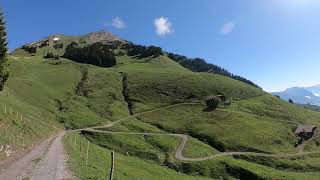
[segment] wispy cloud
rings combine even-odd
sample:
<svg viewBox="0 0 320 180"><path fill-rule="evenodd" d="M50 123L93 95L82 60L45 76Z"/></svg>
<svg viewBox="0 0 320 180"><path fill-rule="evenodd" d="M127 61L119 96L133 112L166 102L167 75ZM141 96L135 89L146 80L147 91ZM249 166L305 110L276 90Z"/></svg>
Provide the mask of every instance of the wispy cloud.
<svg viewBox="0 0 320 180"><path fill-rule="evenodd" d="M119 17L118 16L114 18L113 17L111 25L115 28L120 29L124 29L126 27L126 23Z"/></svg>
<svg viewBox="0 0 320 180"><path fill-rule="evenodd" d="M154 21L154 25L156 30L156 32L158 36L162 36L162 37L170 34L174 32L173 31L172 25L168 18L163 16L158 18L157 17Z"/></svg>
<svg viewBox="0 0 320 180"><path fill-rule="evenodd" d="M220 31L221 34L223 35L227 35L234 31L236 25L233 21L229 21L229 22L224 23L221 28Z"/></svg>

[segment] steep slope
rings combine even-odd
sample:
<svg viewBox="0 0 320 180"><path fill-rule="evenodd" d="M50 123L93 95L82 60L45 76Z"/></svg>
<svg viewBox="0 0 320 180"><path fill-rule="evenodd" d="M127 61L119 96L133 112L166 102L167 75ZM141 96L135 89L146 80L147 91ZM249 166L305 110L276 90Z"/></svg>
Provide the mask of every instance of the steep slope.
<svg viewBox="0 0 320 180"><path fill-rule="evenodd" d="M261 157L253 158L249 155L225 156L197 162L186 162L177 160L175 155L181 140L178 136L153 136L152 133L161 134L184 134L188 141L181 150L184 157L191 158L200 158L228 152L255 152L263 154L293 154L297 152L295 145L298 139L293 133L298 124L309 124L320 125L320 114L286 102L274 97L251 85L222 75L202 72L192 72L171 59L157 48L136 47L134 52L128 53L133 50L125 46L109 46L119 43L119 38L115 42L112 38L98 48L107 45L113 53L117 63L110 67L99 67L90 62L83 64L75 60L47 58L42 57L55 48L51 45L40 48L34 53L20 49L16 50L10 58L10 69L11 75L5 91L0 94L1 106L11 107L29 119L25 121L17 121L15 115L2 114L1 127L9 130L4 132L0 130L0 143L14 147L14 153L22 148L24 142L26 147L43 137L65 128L72 130L83 128L77 131L68 131L64 143L70 157L71 166L81 179L97 179L106 177L105 169L110 166L111 159L108 155L111 149L116 150L116 179L131 179L135 178L146 179L190 179L207 178L227 179L231 178L250 179L274 179L278 177L298 179L303 177L314 178L320 177L318 170L320 167L319 154L307 155L303 158L295 157ZM80 48L111 38L103 35L95 37L82 45L79 38L62 36L64 47L54 52L60 55L65 54L65 47L76 41ZM224 97L229 103L220 104L216 110L209 112L205 111L204 101L209 97ZM314 138L303 150L309 152L319 151L319 138ZM89 153L89 165L85 165L85 150L88 141L92 143ZM89 127L109 131L122 133L103 133L88 130ZM5 153L0 152L4 160ZM313 167L306 172L307 167Z"/></svg>

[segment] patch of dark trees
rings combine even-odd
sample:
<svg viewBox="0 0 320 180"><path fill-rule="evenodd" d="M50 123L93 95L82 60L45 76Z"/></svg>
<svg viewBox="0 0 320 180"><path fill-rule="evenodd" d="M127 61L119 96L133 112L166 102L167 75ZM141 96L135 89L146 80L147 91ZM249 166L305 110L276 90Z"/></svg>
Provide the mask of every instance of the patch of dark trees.
<svg viewBox="0 0 320 180"><path fill-rule="evenodd" d="M59 55L55 54L57 55L53 54L55 53L49 52L44 56L44 58L49 59L49 58L53 58L57 60L59 60L60 59Z"/></svg>
<svg viewBox="0 0 320 180"><path fill-rule="evenodd" d="M22 49L23 49L31 54L38 52L37 51L37 47L24 45L23 47L22 45Z"/></svg>
<svg viewBox="0 0 320 180"><path fill-rule="evenodd" d="M177 62L184 67L194 72L209 72L222 75L234 79L241 81L245 83L261 89L260 87L251 81L245 78L231 73L225 69L220 67L219 66L208 63L203 59L199 58L196 58L192 59L185 56L180 55L172 53L167 53L168 57Z"/></svg>
<svg viewBox="0 0 320 180"><path fill-rule="evenodd" d="M292 104L294 104L294 101L293 100L289 98L288 102Z"/></svg>
<svg viewBox="0 0 320 180"><path fill-rule="evenodd" d="M49 40L45 40L47 41L43 41L39 47L40 48L46 47L49 46Z"/></svg>
<svg viewBox="0 0 320 180"><path fill-rule="evenodd" d="M56 49L62 49L63 48L63 44L55 44L52 46Z"/></svg>
<svg viewBox="0 0 320 180"><path fill-rule="evenodd" d="M122 92L125 102L127 102L128 108L130 115L133 115L133 105L132 101L129 96L128 85L127 79L127 75L126 73L122 73L121 71L122 81L122 85L123 87Z"/></svg>
<svg viewBox="0 0 320 180"><path fill-rule="evenodd" d="M161 56L159 55L164 55L164 54L163 50L159 47L153 46L148 46L136 45L132 43L128 43L124 45L123 44L122 49L127 51L128 56L135 56L139 58L153 57L154 58Z"/></svg>
<svg viewBox="0 0 320 180"><path fill-rule="evenodd" d="M109 46L98 42L84 47L80 47L77 43L74 42L67 46L65 54L62 56L65 58L72 60L76 62L90 64L102 67L111 67L115 65L116 65L116 59L114 53L109 48Z"/></svg>
<svg viewBox="0 0 320 180"><path fill-rule="evenodd" d="M81 67L80 71L81 73L81 78L80 82L77 85L75 89L75 93L79 96L89 97L89 95L92 91L87 85L86 83L88 78L88 69L84 67Z"/></svg>
<svg viewBox="0 0 320 180"><path fill-rule="evenodd" d="M206 107L203 111L208 112L215 110L221 103L222 102L220 98L218 97L211 97L213 98L209 98L205 101Z"/></svg>

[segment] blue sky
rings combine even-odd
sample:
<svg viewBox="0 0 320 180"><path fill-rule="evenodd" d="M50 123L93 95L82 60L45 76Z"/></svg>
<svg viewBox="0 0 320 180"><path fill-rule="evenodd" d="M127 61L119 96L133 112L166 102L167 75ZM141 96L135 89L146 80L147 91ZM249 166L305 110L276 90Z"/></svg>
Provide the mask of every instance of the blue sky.
<svg viewBox="0 0 320 180"><path fill-rule="evenodd" d="M127 40L140 44L161 46L167 51L177 53L191 57L201 57L212 63L223 67L236 74L241 75L255 82L268 91L282 90L292 86L308 86L320 83L320 59L320 0L314 0L186 0L134 0L92 0L88 1L82 0L0 0L0 5L5 13L7 24L10 50L51 34L58 34L77 35L104 29L112 32Z"/></svg>

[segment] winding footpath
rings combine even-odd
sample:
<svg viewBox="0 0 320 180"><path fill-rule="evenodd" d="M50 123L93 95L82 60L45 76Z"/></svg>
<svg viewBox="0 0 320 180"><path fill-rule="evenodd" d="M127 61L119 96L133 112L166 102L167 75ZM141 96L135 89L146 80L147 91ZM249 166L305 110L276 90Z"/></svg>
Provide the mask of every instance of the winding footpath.
<svg viewBox="0 0 320 180"><path fill-rule="evenodd" d="M167 133L169 134L161 133L142 133L124 132L120 132L106 131L91 129L87 129L84 131L100 133L113 134L137 135L156 136L170 136L177 137L181 138L181 142L175 153L175 157L177 160L186 161L203 161L213 159L219 157L225 156L242 155L254 156L267 157L277 157L282 158L299 156L306 155L316 154L320 153L320 151L314 152L304 152L280 154L269 154L265 153L247 152L223 152L210 156L198 158L192 158L184 157L183 155L183 151L185 147L188 140L188 136L183 134L173 134Z"/></svg>
<svg viewBox="0 0 320 180"><path fill-rule="evenodd" d="M42 180L58 180L75 179L71 172L67 166L67 157L62 143L62 139L65 133L66 132L62 132L57 135L49 138L42 142L31 151L19 159L10 163L5 166L0 167L0 180L19 180L23 179ZM203 161L225 156L242 155L268 157L277 157L281 158L305 155L316 154L320 153L320 151L314 152L304 152L304 145L303 143L297 153L277 154L273 154L250 152L221 152L210 156L197 158L189 158L183 156L183 152L188 141L188 135L182 134L158 133L151 133L147 132L143 133L127 132L118 132L98 130L102 128L109 128L131 118L172 107L183 105L195 105L200 103L194 102L196 103L183 103L175 104L143 112L128 116L104 125L79 129L74 130L70 130L67 132L75 132L84 131L100 133L115 134L137 135L156 136L171 136L180 138L181 141L175 152L175 159L183 161Z"/></svg>
<svg viewBox="0 0 320 180"><path fill-rule="evenodd" d="M186 161L203 161L213 159L219 157L225 156L242 155L252 156L267 157L274 157L283 158L299 156L305 155L318 154L320 153L320 151L306 152L304 152L304 148L305 144L311 141L311 138L310 140L305 142L298 147L298 152L296 153L271 154L264 153L250 152L221 152L210 156L197 158L192 158L184 157L183 155L183 151L185 147L188 140L188 136L184 134L157 133L151 133L145 132L145 133L123 132L119 132L100 130L96 130L98 129L105 128L109 128L113 127L113 126L131 118L139 116L145 114L173 107L183 105L192 105L201 104L197 102L193 102L195 103L180 103L171 105L164 107L143 112L128 116L107 124L105 125L98 126L74 130L72 131L84 131L100 133L115 134L137 135L156 136L172 136L181 138L181 142L175 153L175 157L177 160Z"/></svg>
<svg viewBox="0 0 320 180"><path fill-rule="evenodd" d="M179 103L166 106L159 108L146 111L132 115L127 116L118 120L112 122L105 125L90 127L81 129L73 130L71 131L80 131L82 130L93 129L108 128L113 127L113 126L122 122L128 119L139 116L150 113L166 109L173 107L184 105L197 105L202 104L199 102L192 102L188 103Z"/></svg>

